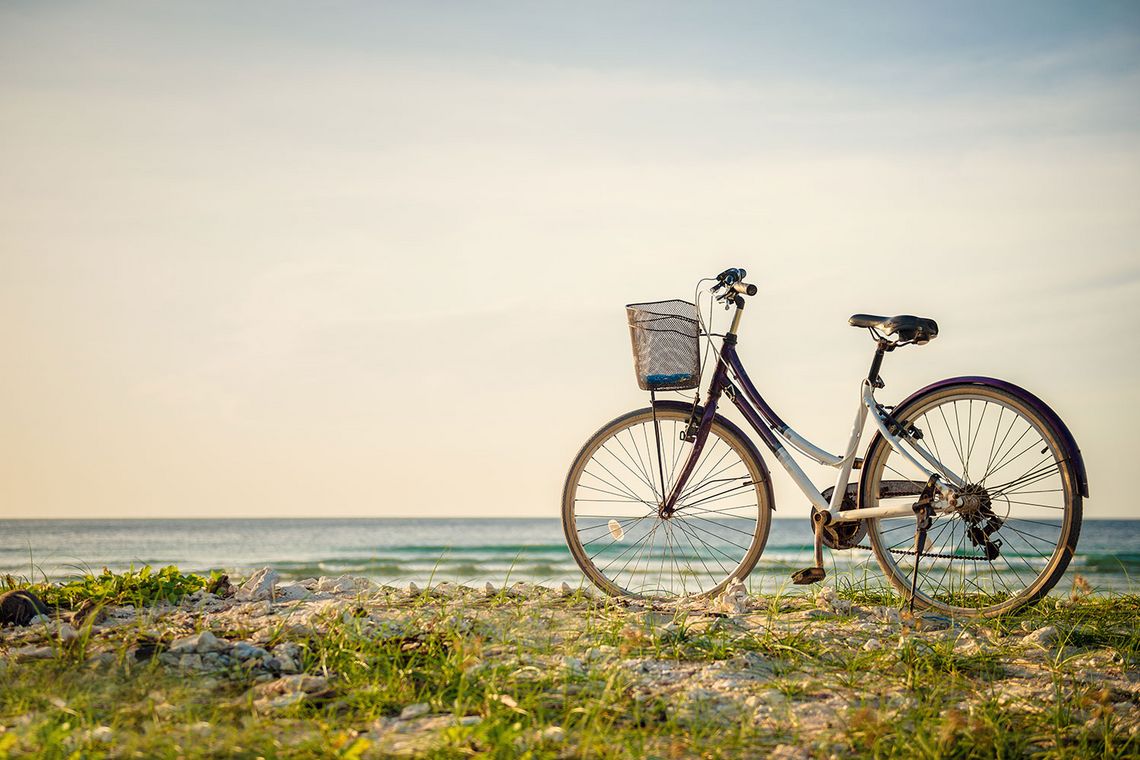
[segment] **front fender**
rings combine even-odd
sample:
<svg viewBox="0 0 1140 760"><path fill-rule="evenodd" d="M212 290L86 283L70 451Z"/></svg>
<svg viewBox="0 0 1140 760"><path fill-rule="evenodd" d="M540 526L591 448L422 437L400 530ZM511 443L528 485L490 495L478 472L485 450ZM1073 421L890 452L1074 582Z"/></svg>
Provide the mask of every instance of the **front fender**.
<svg viewBox="0 0 1140 760"><path fill-rule="evenodd" d="M962 376L938 381L918 390L897 404L896 408L903 409L914 400L927 393L955 385L974 385L994 387L1010 393L1042 416L1053 429L1065 451L1066 462L1074 479L1079 485L1081 495L1086 498L1089 496L1086 470L1082 454L1073 436L1065 424L1053 410L1035 395L1017 385L998 379L979 376Z"/></svg>

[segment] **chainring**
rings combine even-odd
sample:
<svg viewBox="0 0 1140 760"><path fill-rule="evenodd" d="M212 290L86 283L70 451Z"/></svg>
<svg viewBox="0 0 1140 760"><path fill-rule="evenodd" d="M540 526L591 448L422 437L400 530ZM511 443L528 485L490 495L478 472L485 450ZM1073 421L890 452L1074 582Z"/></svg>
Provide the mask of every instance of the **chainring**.
<svg viewBox="0 0 1140 760"><path fill-rule="evenodd" d="M822 538L824 545L834 550L844 550L856 548L866 535L866 527L863 520L848 522L833 522L824 526ZM840 507L840 511L855 510L857 506L855 501L857 485L853 483L848 485ZM835 488L830 488L823 492L824 499L829 501ZM816 506L812 505L812 518L821 511ZM814 518L811 523L814 531Z"/></svg>

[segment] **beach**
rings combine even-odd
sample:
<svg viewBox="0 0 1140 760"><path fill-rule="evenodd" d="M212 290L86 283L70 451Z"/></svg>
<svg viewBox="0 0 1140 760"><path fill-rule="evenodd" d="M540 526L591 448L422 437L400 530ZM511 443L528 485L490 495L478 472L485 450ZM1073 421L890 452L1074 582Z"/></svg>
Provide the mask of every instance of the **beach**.
<svg viewBox="0 0 1140 760"><path fill-rule="evenodd" d="M108 573L66 586L36 586L58 609L26 626L0 628L0 757L521 757L764 757L793 758L990 756L1125 757L1140 753L1140 636L1134 628L1140 597L1120 594L1053 597L1000 620L973 620L910 612L886 590L816 587L800 595L752 594L739 585L720 598L667 603L603 598L587 587L514 584L388 586L351 575L288 580L269 567L243 578L189 576L173 568L145 576Z"/></svg>

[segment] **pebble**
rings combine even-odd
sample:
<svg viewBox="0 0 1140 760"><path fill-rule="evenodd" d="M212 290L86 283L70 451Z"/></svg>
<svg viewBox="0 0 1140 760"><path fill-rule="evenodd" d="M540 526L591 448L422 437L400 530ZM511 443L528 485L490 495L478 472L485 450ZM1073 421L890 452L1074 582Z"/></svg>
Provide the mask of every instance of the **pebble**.
<svg viewBox="0 0 1140 760"><path fill-rule="evenodd" d="M410 596L415 596L419 594L420 590L418 586L413 582L408 582L406 589L406 593Z"/></svg>
<svg viewBox="0 0 1140 760"><path fill-rule="evenodd" d="M1033 631L1024 637L1023 642L1027 644L1048 648L1057 643L1059 637L1057 628L1051 625L1047 625Z"/></svg>
<svg viewBox="0 0 1140 760"><path fill-rule="evenodd" d="M184 669L201 670L203 667L203 660L202 655L196 654L187 654L180 657L178 662L179 666Z"/></svg>
<svg viewBox="0 0 1140 760"><path fill-rule="evenodd" d="M25 646L11 651L10 655L18 662L37 660L51 659L55 657L55 650L49 646Z"/></svg>
<svg viewBox="0 0 1140 760"><path fill-rule="evenodd" d="M299 583L289 583L276 586L276 599L279 601L299 601L312 597L312 593L303 585Z"/></svg>
<svg viewBox="0 0 1140 760"><path fill-rule="evenodd" d="M63 622L59 627L57 634L60 641L65 644L69 644L79 639L79 632L71 625Z"/></svg>
<svg viewBox="0 0 1140 760"><path fill-rule="evenodd" d="M866 651L875 651L883 648L882 642L877 638L872 637L867 640L863 646L862 649Z"/></svg>
<svg viewBox="0 0 1140 760"><path fill-rule="evenodd" d="M399 716L400 720L408 720L420 717L429 713L431 709L429 703L414 703L403 708Z"/></svg>
<svg viewBox="0 0 1140 760"><path fill-rule="evenodd" d="M497 595L497 590L493 583L488 581L485 585L483 590L485 595L489 597Z"/></svg>
<svg viewBox="0 0 1140 760"><path fill-rule="evenodd" d="M252 574L235 592L234 599L240 602L272 600L274 592L274 588L279 578L278 572L268 566Z"/></svg>
<svg viewBox="0 0 1140 760"><path fill-rule="evenodd" d="M870 609L873 617L880 622L897 624L901 624L901 615L899 610L893 607L877 606Z"/></svg>
<svg viewBox="0 0 1140 760"><path fill-rule="evenodd" d="M322 692L328 689L328 681L324 677L308 675L289 675L255 686L255 693L264 697L271 697L276 695L297 693L312 694Z"/></svg>
<svg viewBox="0 0 1140 760"><path fill-rule="evenodd" d="M187 654L192 653L203 654L222 651L228 649L228 644L218 639L212 632L205 630L191 636L176 639L171 645L169 651L175 654Z"/></svg>
<svg viewBox="0 0 1140 760"><path fill-rule="evenodd" d="M541 738L546 741L557 742L562 741L565 737L565 730L558 726L549 726L541 732Z"/></svg>
<svg viewBox="0 0 1140 760"><path fill-rule="evenodd" d="M269 655L266 650L243 641L235 643L229 653L231 656L240 661L246 661L252 658L265 658Z"/></svg>
<svg viewBox="0 0 1140 760"><path fill-rule="evenodd" d="M458 724L462 726L472 726L477 725L483 721L483 717L478 715L471 715L467 716L464 716L458 719Z"/></svg>
<svg viewBox="0 0 1140 760"><path fill-rule="evenodd" d="M927 631L932 631L947 630L952 628L954 624L952 620L948 617L931 613L926 613L916 617L915 624L916 630Z"/></svg>
<svg viewBox="0 0 1140 760"><path fill-rule="evenodd" d="M745 586L742 582L732 579L727 586L725 591L719 600L719 609L730 614L742 614L748 611L748 594Z"/></svg>
<svg viewBox="0 0 1140 760"><path fill-rule="evenodd" d="M355 590L355 582L350 576L341 576L334 578L330 578L322 576L314 583L314 590L319 593L343 594L351 592Z"/></svg>
<svg viewBox="0 0 1140 760"><path fill-rule="evenodd" d="M561 597L565 598L574 595L574 590L567 582L563 581L561 584L559 592Z"/></svg>
<svg viewBox="0 0 1140 760"><path fill-rule="evenodd" d="M110 744L114 738L114 732L110 727L101 725L95 728L90 731L90 739L95 742L103 744Z"/></svg>

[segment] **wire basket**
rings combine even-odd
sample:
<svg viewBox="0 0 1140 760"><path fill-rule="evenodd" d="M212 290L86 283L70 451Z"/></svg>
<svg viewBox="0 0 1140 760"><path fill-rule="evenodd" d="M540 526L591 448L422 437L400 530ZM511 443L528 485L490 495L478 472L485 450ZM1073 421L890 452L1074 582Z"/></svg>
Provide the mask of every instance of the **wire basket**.
<svg viewBox="0 0 1140 760"><path fill-rule="evenodd" d="M642 390L660 391L694 389L700 384L700 351L699 347L700 325L696 306L681 299L655 302L630 304L626 307L638 384Z"/></svg>

